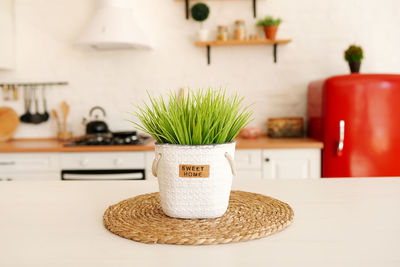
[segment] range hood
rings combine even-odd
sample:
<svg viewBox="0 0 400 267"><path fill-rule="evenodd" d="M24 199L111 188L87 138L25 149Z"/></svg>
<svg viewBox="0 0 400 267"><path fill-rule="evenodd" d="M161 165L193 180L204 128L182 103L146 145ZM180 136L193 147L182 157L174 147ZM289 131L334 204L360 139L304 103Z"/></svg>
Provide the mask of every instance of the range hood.
<svg viewBox="0 0 400 267"><path fill-rule="evenodd" d="M89 46L99 50L131 49L140 48L152 48L147 38L135 22L133 8L132 10L131 0L100 0L98 9L93 17L77 41L77 44Z"/></svg>

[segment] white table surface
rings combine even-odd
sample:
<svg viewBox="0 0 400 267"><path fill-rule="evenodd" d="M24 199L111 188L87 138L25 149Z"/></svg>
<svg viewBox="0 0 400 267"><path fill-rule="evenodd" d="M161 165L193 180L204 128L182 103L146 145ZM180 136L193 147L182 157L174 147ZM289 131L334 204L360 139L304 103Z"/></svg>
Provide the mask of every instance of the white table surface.
<svg viewBox="0 0 400 267"><path fill-rule="evenodd" d="M274 266L352 266L400 266L400 178L371 178L355 179L346 179L254 181L234 181L234 188L268 195L289 203L293 207L295 214L294 223L284 231L259 240L222 245L198 246L163 245L148 245L121 238L107 231L102 224L102 214L108 206L122 200L139 194L157 191L158 187L156 182L143 181L123 181L19 182L0 182L0 266L113 266L117 267L130 266Z"/></svg>

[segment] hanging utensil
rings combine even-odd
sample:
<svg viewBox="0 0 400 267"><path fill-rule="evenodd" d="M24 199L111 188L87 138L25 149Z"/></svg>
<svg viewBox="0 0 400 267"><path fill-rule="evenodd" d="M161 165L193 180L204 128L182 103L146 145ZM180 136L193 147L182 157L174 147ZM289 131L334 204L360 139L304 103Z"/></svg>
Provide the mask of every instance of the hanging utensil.
<svg viewBox="0 0 400 267"><path fill-rule="evenodd" d="M63 132L66 132L67 130L67 117L69 113L70 108L68 104L64 101L61 104L61 108L63 115Z"/></svg>
<svg viewBox="0 0 400 267"><path fill-rule="evenodd" d="M15 85L13 85L12 88L12 93L13 99L14 101L18 101L19 99L19 94L18 87Z"/></svg>
<svg viewBox="0 0 400 267"><path fill-rule="evenodd" d="M35 111L36 111L33 115L32 113L31 121L32 123L37 124L41 123L42 121L42 114L39 113L38 101L37 92L37 88L35 87L33 87L32 96L33 94L33 99L35 106Z"/></svg>
<svg viewBox="0 0 400 267"><path fill-rule="evenodd" d="M9 99L9 86L6 84L4 84L2 90L3 88L3 99L4 101L8 101Z"/></svg>
<svg viewBox="0 0 400 267"><path fill-rule="evenodd" d="M42 115L42 121L44 122L48 120L49 118L49 114L47 110L47 102L46 98L45 93L46 88L44 84L42 87L42 100L43 104L44 112Z"/></svg>
<svg viewBox="0 0 400 267"><path fill-rule="evenodd" d="M53 115L56 120L58 129L58 133L61 132L61 125L59 117L57 112L54 108L52 111L52 113Z"/></svg>
<svg viewBox="0 0 400 267"><path fill-rule="evenodd" d="M32 101L31 96L31 88L27 87L29 86L24 86L24 90L23 88L24 94L24 104L25 112L20 118L21 122L27 123L31 123L31 119L32 115L30 112L31 102Z"/></svg>

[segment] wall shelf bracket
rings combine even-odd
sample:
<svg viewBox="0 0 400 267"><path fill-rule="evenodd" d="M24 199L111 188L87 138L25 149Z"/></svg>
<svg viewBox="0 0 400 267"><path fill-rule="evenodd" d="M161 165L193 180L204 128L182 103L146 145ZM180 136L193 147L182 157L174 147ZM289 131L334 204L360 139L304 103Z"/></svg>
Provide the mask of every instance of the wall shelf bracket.
<svg viewBox="0 0 400 267"><path fill-rule="evenodd" d="M185 0L185 5L186 19L189 19L189 0Z"/></svg>
<svg viewBox="0 0 400 267"><path fill-rule="evenodd" d="M207 63L209 66L211 62L210 53L210 49L211 51L210 45L208 45L206 46L207 50Z"/></svg>

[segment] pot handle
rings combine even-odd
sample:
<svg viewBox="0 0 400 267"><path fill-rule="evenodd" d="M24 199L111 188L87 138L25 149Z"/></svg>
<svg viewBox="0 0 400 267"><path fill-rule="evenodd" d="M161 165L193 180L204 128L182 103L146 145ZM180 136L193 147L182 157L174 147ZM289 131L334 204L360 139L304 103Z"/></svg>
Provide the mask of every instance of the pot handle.
<svg viewBox="0 0 400 267"><path fill-rule="evenodd" d="M153 176L157 177L157 173L158 167L159 162L162 157L162 154L160 153L158 153L154 159L153 161L152 168L152 172ZM225 156L228 161L229 165L230 165L231 169L233 175L236 176L236 170L235 163L231 156L230 157L229 153L225 152L224 156Z"/></svg>
<svg viewBox="0 0 400 267"><path fill-rule="evenodd" d="M154 159L153 161L152 168L152 172L153 176L157 177L157 173L159 161L162 157L162 154L160 153L158 153Z"/></svg>
<svg viewBox="0 0 400 267"><path fill-rule="evenodd" d="M92 117L94 111L96 110L100 110L102 112L103 116L104 119L106 117L106 113L104 109L102 107L98 106L95 106L91 108L89 112L89 117Z"/></svg>
<svg viewBox="0 0 400 267"><path fill-rule="evenodd" d="M233 177L234 176L236 176L236 170L235 163L231 156L230 156L228 152L224 152L226 153L224 154L230 165Z"/></svg>

